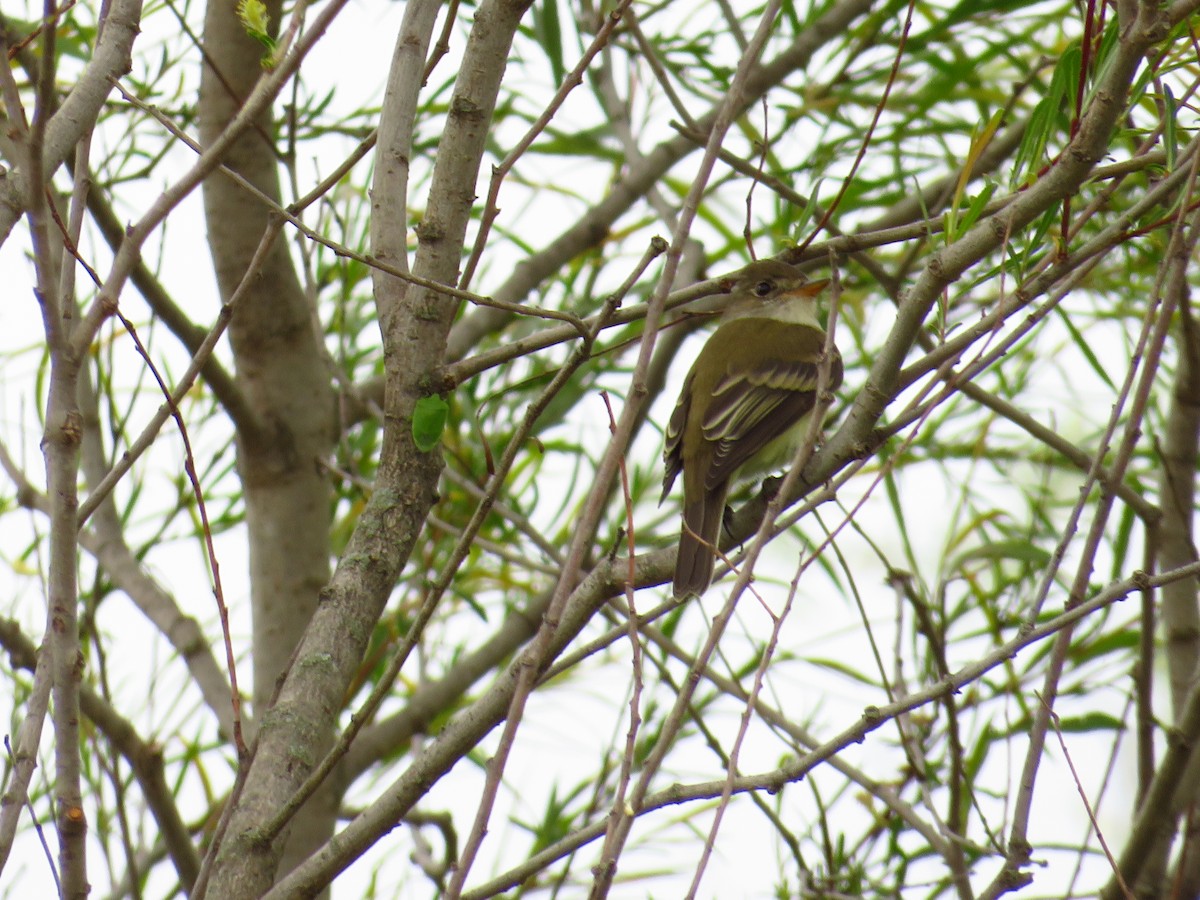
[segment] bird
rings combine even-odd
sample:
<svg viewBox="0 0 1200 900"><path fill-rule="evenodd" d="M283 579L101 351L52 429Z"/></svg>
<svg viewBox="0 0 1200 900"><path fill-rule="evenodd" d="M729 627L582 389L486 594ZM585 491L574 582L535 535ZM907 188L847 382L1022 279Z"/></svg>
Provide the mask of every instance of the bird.
<svg viewBox="0 0 1200 900"><path fill-rule="evenodd" d="M781 467L792 459L806 436L810 414L817 403L821 365L828 365L827 390L836 390L843 381L843 361L835 347L826 359L826 334L817 317L816 301L830 281L809 281L799 269L776 259L763 259L746 266L733 276L728 300L718 326L693 363L668 422L665 435L663 488L660 504L667 498L678 475L683 474L682 526L673 579L673 595L678 599L701 595L711 584L727 496L734 477L747 478Z"/></svg>

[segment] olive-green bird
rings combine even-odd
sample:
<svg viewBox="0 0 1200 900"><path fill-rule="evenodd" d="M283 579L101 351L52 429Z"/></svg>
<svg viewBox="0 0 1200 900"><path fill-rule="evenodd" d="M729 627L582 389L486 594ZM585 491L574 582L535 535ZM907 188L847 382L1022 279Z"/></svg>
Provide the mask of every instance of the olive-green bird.
<svg viewBox="0 0 1200 900"><path fill-rule="evenodd" d="M810 413L816 404L819 369L824 360L826 335L817 318L816 299L829 281L809 282L800 270L774 259L749 264L736 276L720 324L704 346L688 374L668 424L664 454L665 472L661 499L665 499L681 470L684 484L683 523L673 583L674 595L679 598L702 594L711 583L727 495L733 476L751 477L789 463L805 437ZM837 390L843 379L843 363L836 349L829 361L828 390Z"/></svg>

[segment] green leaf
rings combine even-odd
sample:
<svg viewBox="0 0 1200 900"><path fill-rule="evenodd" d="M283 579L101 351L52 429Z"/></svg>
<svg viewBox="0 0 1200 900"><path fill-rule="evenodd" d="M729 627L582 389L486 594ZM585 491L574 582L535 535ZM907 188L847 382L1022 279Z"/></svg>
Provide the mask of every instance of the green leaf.
<svg viewBox="0 0 1200 900"><path fill-rule="evenodd" d="M974 170L983 152L989 145L1003 121L1003 111L996 111L982 127L976 129L972 137L971 148L962 167L955 191L954 198L945 216L947 244L970 228L994 190L996 185L991 182L986 190L971 205L970 221L958 222L958 213Z"/></svg>
<svg viewBox="0 0 1200 900"><path fill-rule="evenodd" d="M1175 171L1178 147L1178 138L1176 124L1177 104L1169 85L1165 83L1163 84L1164 124L1163 148L1166 155L1166 167L1168 171Z"/></svg>
<svg viewBox="0 0 1200 900"><path fill-rule="evenodd" d="M806 661L814 666L839 673L857 682L874 687L878 687L878 681L855 669L850 663L832 658L810 657Z"/></svg>
<svg viewBox="0 0 1200 900"><path fill-rule="evenodd" d="M1058 307L1054 311L1056 316L1067 328L1076 347L1085 358L1092 369L1113 391L1117 390L1105 367L1093 351L1091 345L1084 337L1071 318Z"/></svg>
<svg viewBox="0 0 1200 900"><path fill-rule="evenodd" d="M992 542L965 552L955 560L956 568L971 560L987 560L1010 559L1036 566L1049 566L1051 553L1025 540L1002 540Z"/></svg>
<svg viewBox="0 0 1200 900"><path fill-rule="evenodd" d="M430 452L438 446L448 417L449 405L441 396L433 395L419 399L414 410L412 428L414 442L421 452Z"/></svg>
<svg viewBox="0 0 1200 900"><path fill-rule="evenodd" d="M1097 660L1104 656L1115 653L1125 653L1138 647L1141 639L1139 634L1131 630L1124 630L1114 633L1102 635L1083 644L1073 644L1069 651L1070 659L1076 663L1080 663Z"/></svg>
<svg viewBox="0 0 1200 900"><path fill-rule="evenodd" d="M1123 506L1117 525L1117 530L1113 540L1112 555L1112 566L1110 579L1114 581L1119 580L1123 575L1129 563L1128 559L1131 549L1131 540L1134 528L1137 523L1137 515L1131 507ZM1141 485L1135 485L1135 489L1142 493L1144 489Z"/></svg>
<svg viewBox="0 0 1200 900"><path fill-rule="evenodd" d="M257 38L268 35L270 28L270 20L265 4L259 0L240 0L237 7L237 12L240 20L248 33Z"/></svg>
<svg viewBox="0 0 1200 900"><path fill-rule="evenodd" d="M1058 719L1057 730L1063 733L1084 733L1096 731L1124 731L1127 726L1120 719L1102 711L1095 711L1076 716L1063 716ZM1019 735L1027 732L1032 726L1032 720L1026 717L1022 717L1014 722L1012 727L1005 730L1005 735Z"/></svg>
<svg viewBox="0 0 1200 900"><path fill-rule="evenodd" d="M555 84L560 85L564 83L567 75L564 60L562 32L560 21L557 0L544 0L540 3L535 5L533 11L533 26L534 36L546 54L550 63Z"/></svg>
<svg viewBox="0 0 1200 900"><path fill-rule="evenodd" d="M1060 717L1059 722L1059 730L1064 733L1085 733L1097 731L1110 732L1108 731L1122 732L1126 730L1126 725L1121 719L1101 711L1096 711L1077 716Z"/></svg>
<svg viewBox="0 0 1200 900"><path fill-rule="evenodd" d="M1015 157L1014 172L1014 186L1023 183L1032 183L1046 161L1046 153L1051 137L1066 127L1067 121L1063 114L1066 102L1072 97L1079 80L1082 66L1082 52L1078 42L1074 42L1061 56L1054 70L1048 90L1031 115L1028 128Z"/></svg>
<svg viewBox="0 0 1200 900"><path fill-rule="evenodd" d="M276 48L276 43L270 32L271 26L269 14L265 4L260 0L239 0L237 7L237 14L248 35L258 41L266 50L262 62L264 68L271 68L275 62L274 55Z"/></svg>
<svg viewBox="0 0 1200 900"><path fill-rule="evenodd" d="M804 234L813 216L818 203L819 192L823 179L819 177L811 188L805 204L791 230L794 235L800 236Z"/></svg>
<svg viewBox="0 0 1200 900"><path fill-rule="evenodd" d="M964 233L972 227L978 219L996 191L997 184L989 180L985 184L983 189L977 196L972 199L964 216L957 224L958 234Z"/></svg>

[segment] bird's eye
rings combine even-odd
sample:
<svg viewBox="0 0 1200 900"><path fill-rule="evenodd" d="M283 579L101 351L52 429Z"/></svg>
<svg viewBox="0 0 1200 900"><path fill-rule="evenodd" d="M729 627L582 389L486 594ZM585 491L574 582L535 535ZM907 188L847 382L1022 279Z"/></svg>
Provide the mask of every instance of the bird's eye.
<svg viewBox="0 0 1200 900"><path fill-rule="evenodd" d="M774 283L768 280L763 280L756 284L753 289L754 293L759 297L764 297L771 293L774 287Z"/></svg>

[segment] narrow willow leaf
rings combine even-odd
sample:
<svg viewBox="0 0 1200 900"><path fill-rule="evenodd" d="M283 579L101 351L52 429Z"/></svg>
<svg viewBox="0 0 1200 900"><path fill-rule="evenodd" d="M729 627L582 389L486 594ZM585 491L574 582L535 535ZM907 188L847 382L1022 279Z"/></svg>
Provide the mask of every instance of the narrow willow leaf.
<svg viewBox="0 0 1200 900"><path fill-rule="evenodd" d="M982 127L973 134L971 146L959 174L953 201L948 211L946 220L947 244L956 237L971 226L967 221L957 222L957 215L975 166L983 152L990 143L1005 116L1003 110L997 110Z"/></svg>
<svg viewBox="0 0 1200 900"><path fill-rule="evenodd" d="M1059 308L1055 308L1055 316L1062 322L1069 332L1073 342L1095 372L1110 388L1116 391L1116 386L1109 376L1105 368L1092 350L1090 345L1071 318Z"/></svg>
<svg viewBox="0 0 1200 900"><path fill-rule="evenodd" d="M1029 126L1015 157L1016 163L1014 169L1019 185L1031 182L1046 161L1046 150L1057 127L1065 126L1066 121L1062 114L1065 100L1072 96L1079 79L1082 63L1082 54L1079 42L1070 45L1060 58L1054 70L1048 90L1031 115Z"/></svg>
<svg viewBox="0 0 1200 900"><path fill-rule="evenodd" d="M991 561L1008 559L1031 564L1037 567L1043 567L1049 563L1051 555L1048 551L1027 541L1014 539L994 541L965 551L952 561L950 571L960 570L967 562L984 560Z"/></svg>
<svg viewBox="0 0 1200 900"><path fill-rule="evenodd" d="M969 230L978 219L995 193L997 187L996 183L989 181L978 195L972 199L969 207L959 226L962 231Z"/></svg>
<svg viewBox="0 0 1200 900"><path fill-rule="evenodd" d="M1177 104L1169 86L1164 82L1163 87L1164 121L1164 136L1163 145L1166 156L1166 167L1168 171L1175 171L1178 148L1178 137L1176 125Z"/></svg>
<svg viewBox="0 0 1200 900"><path fill-rule="evenodd" d="M799 235L804 234L812 218L818 202L819 192L823 179L818 178L811 190L805 204L793 226L794 234Z"/></svg>
<svg viewBox="0 0 1200 900"><path fill-rule="evenodd" d="M550 63L555 84L562 85L566 78L562 39L562 33L557 0L544 0L534 6L533 13L534 36L546 54Z"/></svg>

